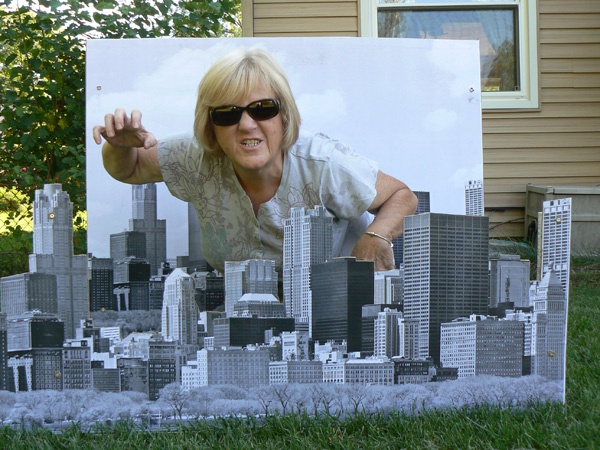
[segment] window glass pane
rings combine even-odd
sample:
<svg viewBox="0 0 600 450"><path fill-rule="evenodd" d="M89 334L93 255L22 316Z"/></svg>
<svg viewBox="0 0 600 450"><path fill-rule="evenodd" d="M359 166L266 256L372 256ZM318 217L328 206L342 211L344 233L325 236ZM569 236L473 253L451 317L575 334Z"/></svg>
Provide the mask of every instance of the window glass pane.
<svg viewBox="0 0 600 450"><path fill-rule="evenodd" d="M379 5L385 5L400 4L405 5L416 4L449 3L453 3L452 1L446 0L387 0L379 0ZM488 3L496 5L499 4L515 4L518 0L460 0L460 3Z"/></svg>
<svg viewBox="0 0 600 450"><path fill-rule="evenodd" d="M480 41L482 91L516 91L520 89L518 71L517 13L516 8L478 9L467 10L457 9L379 9L378 14L378 37L441 39L474 39Z"/></svg>

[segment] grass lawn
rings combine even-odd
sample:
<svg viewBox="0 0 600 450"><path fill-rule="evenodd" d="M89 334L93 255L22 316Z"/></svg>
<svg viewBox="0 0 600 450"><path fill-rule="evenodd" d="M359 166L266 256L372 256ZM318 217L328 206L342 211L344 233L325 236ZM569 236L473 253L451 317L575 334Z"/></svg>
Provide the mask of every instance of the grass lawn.
<svg viewBox="0 0 600 450"><path fill-rule="evenodd" d="M0 448L5 449L122 449L236 448L243 449L363 449L466 449L600 449L600 257L587 258L574 258L572 265L568 331L568 348L566 405L551 403L536 405L523 410L480 407L468 410L433 410L413 416L397 415L386 417L375 415L354 417L342 420L328 417L287 416L271 417L264 421L241 419L224 419L184 426L169 432L144 432L126 424L94 433L84 433L74 427L59 435L46 430L31 432L0 428Z"/></svg>

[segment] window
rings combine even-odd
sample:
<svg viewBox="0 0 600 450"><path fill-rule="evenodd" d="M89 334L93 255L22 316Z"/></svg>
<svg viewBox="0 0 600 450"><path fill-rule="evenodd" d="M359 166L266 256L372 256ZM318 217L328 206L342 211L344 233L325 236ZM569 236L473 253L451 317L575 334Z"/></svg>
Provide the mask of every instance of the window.
<svg viewBox="0 0 600 450"><path fill-rule="evenodd" d="M461 1L407 0L366 0L361 3L361 35L373 37L438 39L467 39L478 40L480 44L482 101L484 109L538 108L537 29L535 0L465 0Z"/></svg>

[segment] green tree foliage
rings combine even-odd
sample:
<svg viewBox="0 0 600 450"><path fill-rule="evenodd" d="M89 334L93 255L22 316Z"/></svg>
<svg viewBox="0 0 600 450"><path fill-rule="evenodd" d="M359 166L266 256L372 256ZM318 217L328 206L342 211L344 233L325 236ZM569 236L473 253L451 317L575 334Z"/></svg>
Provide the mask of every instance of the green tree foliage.
<svg viewBox="0 0 600 450"><path fill-rule="evenodd" d="M69 193L76 212L85 209L85 48L87 38L207 37L234 35L240 0L131 0L90 2L71 0L3 0L0 10L0 139L0 186L16 187L30 199L34 190L42 187L44 183L58 182Z"/></svg>
<svg viewBox="0 0 600 450"><path fill-rule="evenodd" d="M27 271L27 256L31 251L31 205L34 190L43 188L45 183L61 183L74 205L76 215L74 243L77 254L85 253L85 198L85 52L87 40L99 38L206 37L239 35L239 0L109 0L94 2L71 0L3 0L0 4L0 134L0 276ZM14 207L17 199L24 207Z"/></svg>

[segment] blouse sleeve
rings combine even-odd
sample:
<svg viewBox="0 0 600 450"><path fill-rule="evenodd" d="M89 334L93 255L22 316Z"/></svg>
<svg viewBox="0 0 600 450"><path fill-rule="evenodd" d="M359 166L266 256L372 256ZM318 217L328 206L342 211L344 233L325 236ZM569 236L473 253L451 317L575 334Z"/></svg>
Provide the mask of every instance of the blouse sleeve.
<svg viewBox="0 0 600 450"><path fill-rule="evenodd" d="M356 152L346 145L334 140L328 140L326 144L331 146L329 161L322 173L321 188L321 197L323 204L339 218L351 220L359 217L369 208L376 196L376 181L379 169L376 162ZM326 137L321 135L321 139Z"/></svg>

